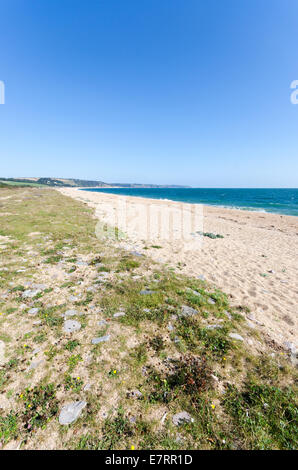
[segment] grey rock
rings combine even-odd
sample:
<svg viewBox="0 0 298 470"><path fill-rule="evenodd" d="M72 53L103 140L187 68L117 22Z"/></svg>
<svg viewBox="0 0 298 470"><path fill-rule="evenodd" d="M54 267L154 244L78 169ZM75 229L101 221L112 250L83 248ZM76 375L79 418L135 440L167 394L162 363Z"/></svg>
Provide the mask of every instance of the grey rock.
<svg viewBox="0 0 298 470"><path fill-rule="evenodd" d="M128 398L132 398L139 399L143 397L143 394L138 390L132 390L134 391L129 391L127 394Z"/></svg>
<svg viewBox="0 0 298 470"><path fill-rule="evenodd" d="M92 384L88 383L84 386L83 391L90 391L91 387L91 385Z"/></svg>
<svg viewBox="0 0 298 470"><path fill-rule="evenodd" d="M5 345L4 341L0 340L0 367L2 364L3 366L6 361L5 360Z"/></svg>
<svg viewBox="0 0 298 470"><path fill-rule="evenodd" d="M198 278L200 280L205 281L206 279L204 275L199 275Z"/></svg>
<svg viewBox="0 0 298 470"><path fill-rule="evenodd" d="M88 263L83 261L79 261L75 263L77 267L78 266L82 266L84 267L88 266Z"/></svg>
<svg viewBox="0 0 298 470"><path fill-rule="evenodd" d="M143 290L141 290L140 293L142 295L149 295L154 294L154 291L145 289Z"/></svg>
<svg viewBox="0 0 298 470"><path fill-rule="evenodd" d="M172 419L174 425L178 426L183 424L186 423L194 422L194 420L189 413L188 413L184 411L174 415Z"/></svg>
<svg viewBox="0 0 298 470"><path fill-rule="evenodd" d="M63 328L66 333L71 333L80 330L81 326L81 325L78 321L72 320L66 320L64 323L64 324Z"/></svg>
<svg viewBox="0 0 298 470"><path fill-rule="evenodd" d="M197 291L195 290L191 290L192 294L199 297L200 296L202 295Z"/></svg>
<svg viewBox="0 0 298 470"><path fill-rule="evenodd" d="M249 320L247 320L247 326L252 329L255 329L256 327L254 323Z"/></svg>
<svg viewBox="0 0 298 470"><path fill-rule="evenodd" d="M125 312L124 312L121 311L116 313L112 316L116 318L120 317L125 316Z"/></svg>
<svg viewBox="0 0 298 470"><path fill-rule="evenodd" d="M297 352L296 348L294 344L294 343L286 341L284 344L285 348L290 352L295 355Z"/></svg>
<svg viewBox="0 0 298 470"><path fill-rule="evenodd" d="M213 305L217 303L216 302L214 299L211 298L207 298L209 299L207 300L209 304Z"/></svg>
<svg viewBox="0 0 298 470"><path fill-rule="evenodd" d="M228 318L230 321L232 318L231 314L226 310L224 310L224 313Z"/></svg>
<svg viewBox="0 0 298 470"><path fill-rule="evenodd" d="M181 315L184 316L188 316L197 315L198 313L199 312L195 309L191 307L184 305L182 307Z"/></svg>
<svg viewBox="0 0 298 470"><path fill-rule="evenodd" d="M76 421L79 416L84 408L87 404L87 402L83 401L78 401L76 402L72 402L64 406L61 410L59 417L59 423L62 425L68 425Z"/></svg>
<svg viewBox="0 0 298 470"><path fill-rule="evenodd" d="M38 321L34 321L33 324L35 326L37 326L41 324L43 322L40 320L36 320Z"/></svg>
<svg viewBox="0 0 298 470"><path fill-rule="evenodd" d="M109 341L110 339L110 335L106 335L104 336L92 339L92 344L97 344L103 342Z"/></svg>
<svg viewBox="0 0 298 470"><path fill-rule="evenodd" d="M38 347L36 348L32 351L32 354L34 355L38 354L41 350L42 349Z"/></svg>
<svg viewBox="0 0 298 470"><path fill-rule="evenodd" d="M69 297L69 301L71 302L75 302L78 301L78 300L81 296L81 294L77 295L72 295Z"/></svg>
<svg viewBox="0 0 298 470"><path fill-rule="evenodd" d="M100 320L98 323L99 327L100 326L108 325L108 322L105 320Z"/></svg>
<svg viewBox="0 0 298 470"><path fill-rule="evenodd" d="M168 331L173 331L174 329L173 325L169 323L167 329L168 327Z"/></svg>
<svg viewBox="0 0 298 470"><path fill-rule="evenodd" d="M39 308L31 308L28 312L28 314L33 316L37 314L39 310Z"/></svg>
<svg viewBox="0 0 298 470"><path fill-rule="evenodd" d="M138 419L134 416L130 416L132 417L129 417L129 420L131 424L135 424L137 420Z"/></svg>
<svg viewBox="0 0 298 470"><path fill-rule="evenodd" d="M41 361L32 361L29 367L29 370L33 370L37 368L37 367L45 362L44 360L39 360Z"/></svg>
<svg viewBox="0 0 298 470"><path fill-rule="evenodd" d="M243 341L244 341L244 339L240 334L236 333L229 333L229 337L236 340Z"/></svg>
<svg viewBox="0 0 298 470"><path fill-rule="evenodd" d="M137 257L141 257L144 255L142 254L137 251L131 251L130 254Z"/></svg>
<svg viewBox="0 0 298 470"><path fill-rule="evenodd" d="M89 286L86 290L86 292L90 292L93 293L97 292L98 289L94 286Z"/></svg>
<svg viewBox="0 0 298 470"><path fill-rule="evenodd" d="M39 289L32 289L34 290L29 289L27 290L26 290L22 293L22 297L25 298L32 298L34 297L41 292Z"/></svg>
<svg viewBox="0 0 298 470"><path fill-rule="evenodd" d="M78 315L78 311L74 309L70 309L68 310L63 314L62 315L62 316L67 317Z"/></svg>
<svg viewBox="0 0 298 470"><path fill-rule="evenodd" d="M210 330L215 329L219 329L223 328L222 325L215 324L213 325L208 325L207 324L206 329L212 329Z"/></svg>
<svg viewBox="0 0 298 470"><path fill-rule="evenodd" d="M264 324L256 319L252 314L248 314L247 316L247 320L248 319L253 322L257 324L257 325L264 326Z"/></svg>

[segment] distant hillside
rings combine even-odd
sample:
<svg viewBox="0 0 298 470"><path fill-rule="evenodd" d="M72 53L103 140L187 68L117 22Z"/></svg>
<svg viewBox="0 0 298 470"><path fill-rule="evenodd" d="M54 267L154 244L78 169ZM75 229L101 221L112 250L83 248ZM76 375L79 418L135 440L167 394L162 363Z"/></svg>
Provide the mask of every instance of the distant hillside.
<svg viewBox="0 0 298 470"><path fill-rule="evenodd" d="M114 183L106 183L101 181L83 180L79 179L61 178L52 178L43 177L39 178L0 178L3 183L17 184L16 183L37 185L41 185L53 187L114 187L137 188L181 188L187 186L169 185L141 184L134 183L130 184Z"/></svg>

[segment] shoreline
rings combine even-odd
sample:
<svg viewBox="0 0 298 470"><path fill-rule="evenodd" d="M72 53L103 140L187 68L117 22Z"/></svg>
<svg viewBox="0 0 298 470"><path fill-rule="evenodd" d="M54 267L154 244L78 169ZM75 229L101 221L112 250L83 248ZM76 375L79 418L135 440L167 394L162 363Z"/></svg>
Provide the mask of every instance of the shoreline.
<svg viewBox="0 0 298 470"><path fill-rule="evenodd" d="M290 217L294 217L298 218L298 215L281 213L282 212L271 212L263 208L257 208L241 206L233 205L228 205L214 204L202 202L198 202L180 201L172 199L164 198L145 197L144 195L139 195L121 194L117 194L113 192L106 192L101 190L111 189L115 189L112 185L111 187L100 188L96 187L84 187L68 188L79 190L86 191L94 189L100 191L89 191L92 192L98 192L104 194L108 194L118 196L130 197L134 197L144 199L156 200L161 201L167 201L179 203L190 204L198 204L206 206L241 211L257 213L261 213L277 215ZM151 188L130 188L133 189L153 189ZM116 189L120 189L128 189L125 187L120 187ZM286 188L275 188L278 189L288 189ZM240 189L238 188L230 188L233 189ZM56 188L59 189L64 189L62 188ZM196 188L190 188L193 189L198 189ZM202 188L205 189L210 189L208 188ZM222 189L220 188L214 188L217 189Z"/></svg>
<svg viewBox="0 0 298 470"><path fill-rule="evenodd" d="M298 269L295 262L295 255L298 251L298 222L293 216L235 209L228 209L217 206L202 205L203 215L203 231L221 235L223 239L213 239L202 237L202 245L199 251L193 243L169 240L158 243L159 248L154 248L154 240L145 243L136 224L126 226L127 240L117 242L124 248L137 251L184 274L196 277L200 276L227 293L232 304L250 308L248 316L252 329L257 328L266 333L279 344L294 342L297 346L297 320L296 307L298 303L298 294L297 287ZM186 211L191 209L189 204L131 196L116 195L111 193L86 191L69 188L60 188L61 193L84 202L96 210L96 217L109 225L113 225L113 213L119 206L122 199L130 210L134 211L141 203L145 209L158 204L163 217L167 217L167 211L184 207ZM141 214L139 225L141 228L144 221Z"/></svg>

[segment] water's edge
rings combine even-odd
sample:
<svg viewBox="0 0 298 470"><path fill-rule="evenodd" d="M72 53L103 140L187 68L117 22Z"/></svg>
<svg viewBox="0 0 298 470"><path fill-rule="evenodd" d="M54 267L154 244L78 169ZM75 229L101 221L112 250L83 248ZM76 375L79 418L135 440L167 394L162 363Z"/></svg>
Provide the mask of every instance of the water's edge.
<svg viewBox="0 0 298 470"><path fill-rule="evenodd" d="M165 200L169 200L178 202L204 204L212 206L216 206L225 208L270 213L285 215L298 216L298 189L245 189L197 188L79 188L87 191L146 198Z"/></svg>

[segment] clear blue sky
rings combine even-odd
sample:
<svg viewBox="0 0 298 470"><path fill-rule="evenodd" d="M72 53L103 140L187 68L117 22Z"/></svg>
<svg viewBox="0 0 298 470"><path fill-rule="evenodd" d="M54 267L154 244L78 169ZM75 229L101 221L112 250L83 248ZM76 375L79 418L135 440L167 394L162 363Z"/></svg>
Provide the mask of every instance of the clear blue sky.
<svg viewBox="0 0 298 470"><path fill-rule="evenodd" d="M298 0L105 0L0 0L0 80L5 81L6 103L0 106L0 176L44 176L95 179L111 182L167 183L209 187L298 187L298 106L290 103L290 83L298 78Z"/></svg>

